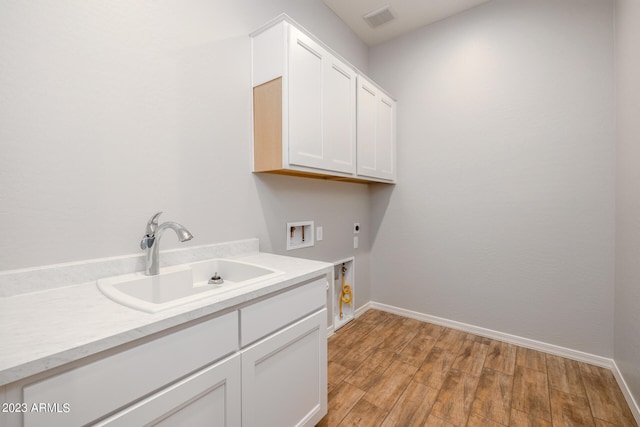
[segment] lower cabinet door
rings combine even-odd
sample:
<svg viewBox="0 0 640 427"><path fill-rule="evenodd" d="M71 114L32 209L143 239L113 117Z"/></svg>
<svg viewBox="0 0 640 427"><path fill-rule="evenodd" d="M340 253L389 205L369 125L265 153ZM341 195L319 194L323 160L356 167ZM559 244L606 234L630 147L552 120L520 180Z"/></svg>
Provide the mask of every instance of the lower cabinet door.
<svg viewBox="0 0 640 427"><path fill-rule="evenodd" d="M121 426L187 426L191 427L208 426L221 426L236 427L241 425L240 353L202 370L182 380L106 419L95 425L112 427Z"/></svg>
<svg viewBox="0 0 640 427"><path fill-rule="evenodd" d="M313 426L327 413L327 345L326 308L301 320L262 340L242 351L242 427L278 427Z"/></svg>

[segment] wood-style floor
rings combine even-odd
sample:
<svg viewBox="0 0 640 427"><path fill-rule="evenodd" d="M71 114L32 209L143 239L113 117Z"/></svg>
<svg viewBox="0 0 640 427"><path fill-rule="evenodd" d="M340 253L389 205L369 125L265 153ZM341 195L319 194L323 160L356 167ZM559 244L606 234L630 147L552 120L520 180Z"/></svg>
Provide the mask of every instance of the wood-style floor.
<svg viewBox="0 0 640 427"><path fill-rule="evenodd" d="M317 426L470 426L588 426L601 427L637 425L612 373L606 369L451 329L375 310L368 311L342 328L329 339L328 349L329 365L329 396L328 413Z"/></svg>

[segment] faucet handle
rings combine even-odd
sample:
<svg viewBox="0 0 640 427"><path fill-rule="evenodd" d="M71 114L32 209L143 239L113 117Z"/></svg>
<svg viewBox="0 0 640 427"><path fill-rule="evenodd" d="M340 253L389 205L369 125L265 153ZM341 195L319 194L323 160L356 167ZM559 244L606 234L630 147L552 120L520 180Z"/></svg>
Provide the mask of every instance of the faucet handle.
<svg viewBox="0 0 640 427"><path fill-rule="evenodd" d="M155 240L155 237L150 237L149 235L145 235L142 239L140 243L140 247L143 251L152 247Z"/></svg>
<svg viewBox="0 0 640 427"><path fill-rule="evenodd" d="M149 220L146 227L146 235L150 236L154 235L158 228L158 220L159 216L164 212L161 211L152 216Z"/></svg>

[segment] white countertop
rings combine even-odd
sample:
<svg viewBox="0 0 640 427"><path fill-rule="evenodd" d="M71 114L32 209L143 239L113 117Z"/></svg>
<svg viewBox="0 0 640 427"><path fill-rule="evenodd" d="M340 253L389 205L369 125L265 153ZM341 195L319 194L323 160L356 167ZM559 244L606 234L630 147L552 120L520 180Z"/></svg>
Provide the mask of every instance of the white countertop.
<svg viewBox="0 0 640 427"><path fill-rule="evenodd" d="M283 271L283 275L207 298L153 314L143 312L123 306L111 300L101 293L93 281L71 286L0 298L0 387L50 369L146 336L281 290L298 283L332 273L332 265L328 263L263 253L254 253L233 258Z"/></svg>

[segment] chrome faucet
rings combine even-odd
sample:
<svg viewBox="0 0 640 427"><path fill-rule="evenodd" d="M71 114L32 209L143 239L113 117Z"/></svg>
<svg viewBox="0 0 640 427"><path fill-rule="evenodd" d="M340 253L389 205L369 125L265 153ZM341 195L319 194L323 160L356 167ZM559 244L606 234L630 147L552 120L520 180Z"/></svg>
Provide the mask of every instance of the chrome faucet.
<svg viewBox="0 0 640 427"><path fill-rule="evenodd" d="M158 212L147 222L146 233L143 237L140 244L141 249L145 250L146 254L145 263L145 275L155 275L159 274L159 245L160 239L164 231L169 228L175 231L181 243L192 239L193 235L182 225L172 221L168 221L158 225L158 219L162 212Z"/></svg>

